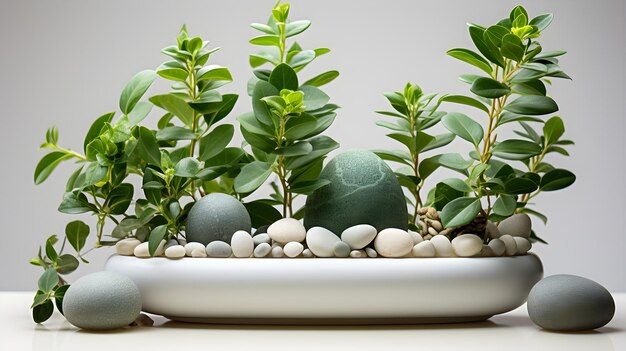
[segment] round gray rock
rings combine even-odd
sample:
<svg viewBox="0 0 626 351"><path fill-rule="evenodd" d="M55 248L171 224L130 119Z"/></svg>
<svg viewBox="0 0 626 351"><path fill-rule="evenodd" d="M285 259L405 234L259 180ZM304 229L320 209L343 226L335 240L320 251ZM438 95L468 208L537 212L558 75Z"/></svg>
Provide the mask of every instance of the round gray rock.
<svg viewBox="0 0 626 351"><path fill-rule="evenodd" d="M219 241L230 242L233 234L240 230L251 232L251 219L246 209L243 204L230 195L219 193L213 193L203 197L194 204L189 213L186 225L186 238L188 242L199 242L206 245L214 241Z"/></svg>
<svg viewBox="0 0 626 351"><path fill-rule="evenodd" d="M71 285L64 296L63 303L64 316L72 324L80 328L95 330L108 330L120 328L129 325L139 316L142 305L140 291L130 278L117 273L111 272L99 272L84 276Z"/></svg>
<svg viewBox="0 0 626 351"><path fill-rule="evenodd" d="M615 304L611 295L603 286L589 279L573 275L560 274L548 277L542 280L533 287L529 295L527 305L529 316L534 323L545 329L560 331L579 331L599 328L605 325L613 318L615 311Z"/></svg>
<svg viewBox="0 0 626 351"><path fill-rule="evenodd" d="M339 236L347 228L360 224L368 224L376 228L378 232L387 228L395 228L406 230L408 225L408 218L404 195L395 174L384 161L371 152L363 150L352 150L336 156L329 162L320 174L320 178L330 180L329 184L315 191L307 198L304 224L307 229L318 226L325 228Z"/></svg>

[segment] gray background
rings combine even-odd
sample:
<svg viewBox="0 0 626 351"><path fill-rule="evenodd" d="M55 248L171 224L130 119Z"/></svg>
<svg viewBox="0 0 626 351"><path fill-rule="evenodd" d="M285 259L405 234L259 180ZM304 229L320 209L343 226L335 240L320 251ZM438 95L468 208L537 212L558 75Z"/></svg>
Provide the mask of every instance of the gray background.
<svg viewBox="0 0 626 351"><path fill-rule="evenodd" d="M37 149L48 126L59 126L61 145L80 150L84 134L95 117L117 108L119 93L129 78L140 70L157 67L165 58L159 49L172 44L181 24L185 22L193 35L197 33L222 48L211 61L230 67L236 81L222 90L243 94L230 119L251 107L244 90L251 73L246 56L257 49L246 42L257 34L247 24L266 20L274 1L38 1L3 1L0 5L1 130L0 213L2 236L0 263L0 290L33 289L41 270L26 263L49 234L63 232L66 223L76 217L56 213L66 179L74 167L64 163L43 186L35 187L32 180L33 169L44 152ZM559 166L573 170L579 179L569 190L541 195L539 209L550 216L547 229L535 221L539 233L550 242L550 246L538 245L533 248L544 261L546 273L574 273L597 280L613 291L626 291L624 218L626 189L624 181L624 62L625 6L623 1L522 1L532 16L553 11L556 19L541 40L545 50L561 49L569 51L561 65L575 80L555 82L551 93L560 106L566 125L566 136L578 142L571 150L572 157L552 160ZM449 48L471 46L465 22L490 24L507 15L516 1L446 1L440 2L396 1L294 1L291 19L311 18L313 25L299 40L305 48L326 46L334 50L302 72L310 76L331 68L341 70L341 77L325 89L342 108L335 123L327 132L347 148L386 148L395 146L374 123L380 119L373 111L388 108L381 92L401 89L406 81L418 82L428 92L466 93L468 87L457 80L457 74L472 73L470 67L444 55ZM89 253L91 264L80 268L70 279L101 268L111 249ZM464 143L457 140L449 150L466 151ZM160 81L150 92L164 91L168 87Z"/></svg>

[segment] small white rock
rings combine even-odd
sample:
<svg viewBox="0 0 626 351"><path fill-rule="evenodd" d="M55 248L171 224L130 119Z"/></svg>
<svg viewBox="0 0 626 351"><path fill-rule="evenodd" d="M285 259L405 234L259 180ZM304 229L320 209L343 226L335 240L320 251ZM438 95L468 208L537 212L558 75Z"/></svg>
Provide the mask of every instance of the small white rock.
<svg viewBox="0 0 626 351"><path fill-rule="evenodd" d="M245 231L241 230L234 233L231 239L231 244L232 252L235 257L241 258L245 258L249 257L253 254L254 248L254 242L252 236Z"/></svg>
<svg viewBox="0 0 626 351"><path fill-rule="evenodd" d="M141 244L141 243L142 242L135 238L128 238L118 241L115 245L115 247L117 254L127 256L132 256L136 247Z"/></svg>
<svg viewBox="0 0 626 351"><path fill-rule="evenodd" d="M258 234L253 237L253 241L255 246L259 245L262 243L266 243L270 244L271 243L271 239L268 234L264 233L260 234Z"/></svg>
<svg viewBox="0 0 626 351"><path fill-rule="evenodd" d="M203 245L202 248L195 248L190 252L190 256L194 258L204 258L208 257L206 250L206 249Z"/></svg>
<svg viewBox="0 0 626 351"><path fill-rule="evenodd" d="M423 241L423 238L418 232L410 230L407 232L411 235L413 242L414 246L415 245Z"/></svg>
<svg viewBox="0 0 626 351"><path fill-rule="evenodd" d="M341 241L340 238L330 231L322 227L314 227L310 228L306 234L306 241L308 248L312 251L315 256L320 257L333 257L334 255L333 248L336 243Z"/></svg>
<svg viewBox="0 0 626 351"><path fill-rule="evenodd" d="M365 250L368 257L373 258L377 257L378 253L373 249L369 247L365 248Z"/></svg>
<svg viewBox="0 0 626 351"><path fill-rule="evenodd" d="M197 242L191 242L184 245L185 249L186 256L187 256L191 257L194 250L199 250L197 249L205 250L205 246L201 243Z"/></svg>
<svg viewBox="0 0 626 351"><path fill-rule="evenodd" d="M499 239L504 242L505 246L505 254L508 256L514 256L517 252L517 245L515 240L514 239L511 235L505 234L506 235L502 235Z"/></svg>
<svg viewBox="0 0 626 351"><path fill-rule="evenodd" d="M436 256L441 257L450 257L454 255L454 252L450 240L446 236L442 235L438 235L431 238L430 242L434 245Z"/></svg>
<svg viewBox="0 0 626 351"><path fill-rule="evenodd" d="M483 244L482 248L478 256L483 257L491 257L495 256L495 255L492 249L489 245L485 244Z"/></svg>
<svg viewBox="0 0 626 351"><path fill-rule="evenodd" d="M463 234L465 235L460 235L454 238L451 243L455 254L460 257L471 257L477 255L481 252L483 242L481 238L476 235L472 234Z"/></svg>
<svg viewBox="0 0 626 351"><path fill-rule="evenodd" d="M428 230L428 234L433 235L431 236L435 236L439 234L438 231L436 231L433 227L429 227Z"/></svg>
<svg viewBox="0 0 626 351"><path fill-rule="evenodd" d="M213 241L209 243L206 247L206 252L209 257L221 258L225 258L230 257L232 253L232 249L230 245L223 241Z"/></svg>
<svg viewBox="0 0 626 351"><path fill-rule="evenodd" d="M284 218L277 221L268 227L267 233L272 239L281 243L286 243L294 241L297 242L301 242L305 240L306 234L306 230L304 226L296 219L292 218Z"/></svg>
<svg viewBox="0 0 626 351"><path fill-rule="evenodd" d="M524 213L516 214L502 221L498 226L499 231L503 235L507 234L516 237L522 237L528 239L530 236L532 228L532 222L529 216Z"/></svg>
<svg viewBox="0 0 626 351"><path fill-rule="evenodd" d="M283 257L283 249L281 246L277 246L272 248L271 253L272 257L278 258Z"/></svg>
<svg viewBox="0 0 626 351"><path fill-rule="evenodd" d="M431 241L421 241L423 242L418 243L413 247L412 252L413 256L416 257L434 257L436 253L435 248L435 247Z"/></svg>
<svg viewBox="0 0 626 351"><path fill-rule="evenodd" d="M443 226L442 225L439 221L433 220L432 220L428 223L438 232L439 232L443 230Z"/></svg>
<svg viewBox="0 0 626 351"><path fill-rule="evenodd" d="M486 232L488 237L492 239L496 239L500 237L502 235L501 234L498 228L493 222L489 221L487 221L485 229Z"/></svg>
<svg viewBox="0 0 626 351"><path fill-rule="evenodd" d="M310 249L306 248L308 249L304 249L302 253L302 256L306 258L312 258L313 256L313 254Z"/></svg>
<svg viewBox="0 0 626 351"><path fill-rule="evenodd" d="M149 247L148 249L149 244L148 242L144 242L135 247L135 248L133 252L136 257L147 258L147 257L151 257L149 253ZM157 248L153 256L153 257L157 257L163 255L164 251L164 247L166 243L167 242L163 239Z"/></svg>
<svg viewBox="0 0 626 351"><path fill-rule="evenodd" d="M401 257L411 252L413 246L413 239L408 232L400 229L392 228L388 228L381 231L376 237L374 241L374 246L379 255L386 257Z"/></svg>
<svg viewBox="0 0 626 351"><path fill-rule="evenodd" d="M299 242L289 242L284 246L283 251L285 255L291 258L297 257L298 256L303 252L304 248L304 246Z"/></svg>
<svg viewBox="0 0 626 351"><path fill-rule="evenodd" d="M498 238L497 239L493 239L489 241L488 245L492 250L493 254L496 256L501 256L505 253L506 249L505 242Z"/></svg>
<svg viewBox="0 0 626 351"><path fill-rule="evenodd" d="M341 234L341 240L348 244L351 249L361 249L369 244L373 241L377 234L377 230L373 226L366 224L360 224L348 228L344 230Z"/></svg>
<svg viewBox="0 0 626 351"><path fill-rule="evenodd" d="M165 249L165 256L169 258L176 259L184 257L186 253L185 248L181 245L172 245Z"/></svg>
<svg viewBox="0 0 626 351"><path fill-rule="evenodd" d="M513 237L514 241L515 239L517 249L516 254L521 255L526 254L530 249L531 248L531 244L529 240L525 238L519 237Z"/></svg>
<svg viewBox="0 0 626 351"><path fill-rule="evenodd" d="M283 244L278 242L272 241L271 246L273 248L277 247L281 247L282 249L283 245Z"/></svg>
<svg viewBox="0 0 626 351"><path fill-rule="evenodd" d="M365 250L352 250L350 253L350 257L355 258L360 258L367 257Z"/></svg>
<svg viewBox="0 0 626 351"><path fill-rule="evenodd" d="M263 242L264 243L261 243L255 248L253 253L255 257L259 258L266 257L272 250L271 246L267 243Z"/></svg>
<svg viewBox="0 0 626 351"><path fill-rule="evenodd" d="M333 252L335 256L341 258L345 258L350 256L350 246L346 243L342 241L337 241L333 247Z"/></svg>

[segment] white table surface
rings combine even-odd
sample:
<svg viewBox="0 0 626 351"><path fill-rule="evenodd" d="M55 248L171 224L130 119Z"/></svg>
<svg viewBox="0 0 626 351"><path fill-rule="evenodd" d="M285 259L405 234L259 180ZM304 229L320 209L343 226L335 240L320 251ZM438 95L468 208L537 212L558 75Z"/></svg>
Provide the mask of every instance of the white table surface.
<svg viewBox="0 0 626 351"><path fill-rule="evenodd" d="M587 351L626 350L626 294L614 294L617 310L614 319L606 326L595 331L574 333L558 333L541 330L529 320L525 305L507 314L492 317L489 321L474 323L438 325L364 326L257 326L188 324L170 321L160 316L151 316L156 323L151 327L131 327L109 332L93 332L80 330L72 326L56 311L51 319L40 325L32 323L29 309L33 294L29 292L0 292L0 350L94 350L120 351L125 350L214 350L218 351L235 350L386 350L392 351L408 349L433 351L440 350L495 350L504 351L523 350L548 350Z"/></svg>

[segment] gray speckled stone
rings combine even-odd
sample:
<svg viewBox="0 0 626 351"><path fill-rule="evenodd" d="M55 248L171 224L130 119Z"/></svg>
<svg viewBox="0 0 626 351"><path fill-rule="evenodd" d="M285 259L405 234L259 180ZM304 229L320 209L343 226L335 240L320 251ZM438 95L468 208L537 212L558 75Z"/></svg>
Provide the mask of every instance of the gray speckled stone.
<svg viewBox="0 0 626 351"><path fill-rule="evenodd" d="M72 324L80 328L96 330L107 330L120 328L129 325L139 316L142 305L140 292L137 286L127 277L113 272L99 272L84 276L73 283L67 291L63 300L63 309L66 319Z"/></svg>
<svg viewBox="0 0 626 351"><path fill-rule="evenodd" d="M352 150L336 156L329 162L320 174L320 178L330 180L330 184L315 191L307 198L304 224L307 229L317 226L323 227L338 235L351 226L362 224L372 225L378 231L389 228L407 229L408 220L405 199L399 183L393 172L383 160L371 152L363 150Z"/></svg>
<svg viewBox="0 0 626 351"><path fill-rule="evenodd" d="M206 252L209 257L224 258L230 257L232 253L232 248L228 243L221 241L213 241L206 246Z"/></svg>
<svg viewBox="0 0 626 351"><path fill-rule="evenodd" d="M246 209L243 204L230 195L219 193L213 193L203 197L195 203L189 213L186 228L186 238L188 242L199 242L206 245L213 241L218 241L230 242L233 234L240 230L251 232L251 219Z"/></svg>
<svg viewBox="0 0 626 351"><path fill-rule="evenodd" d="M542 280L533 287L529 295L527 305L529 315L534 323L545 329L561 331L578 331L595 329L604 326L613 318L615 311L615 305L612 296L603 286L589 279L573 275L560 274L548 277Z"/></svg>

